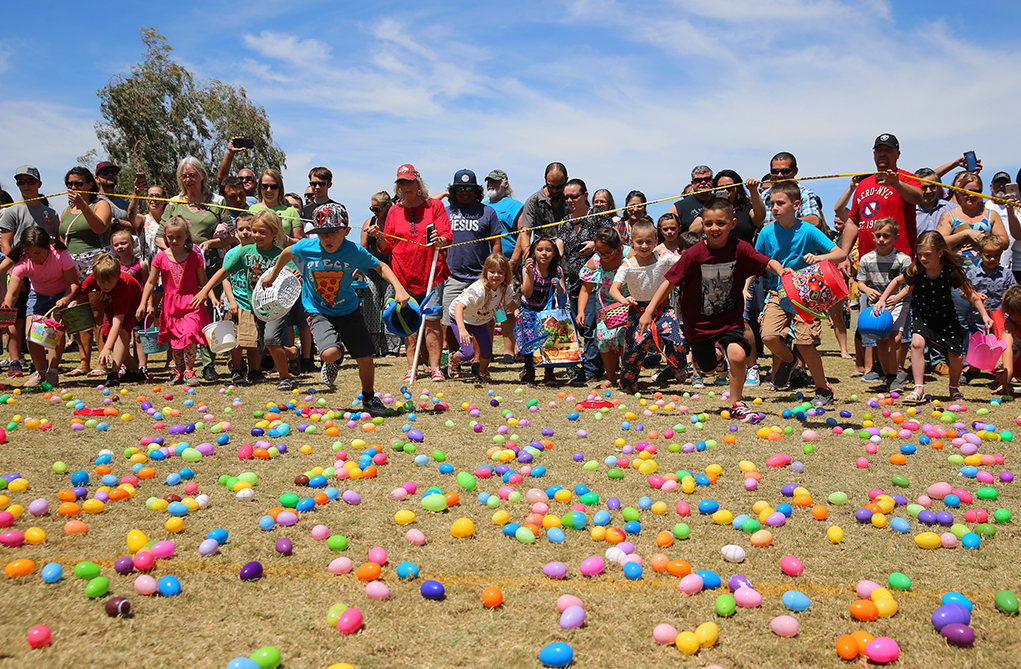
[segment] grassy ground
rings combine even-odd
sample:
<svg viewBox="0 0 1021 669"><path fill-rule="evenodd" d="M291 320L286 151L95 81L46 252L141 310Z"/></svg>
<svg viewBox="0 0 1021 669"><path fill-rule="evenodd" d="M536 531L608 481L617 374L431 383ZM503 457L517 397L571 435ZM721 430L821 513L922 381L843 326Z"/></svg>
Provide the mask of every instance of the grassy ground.
<svg viewBox="0 0 1021 669"><path fill-rule="evenodd" d="M860 629L900 642L900 666L1014 666L1021 651L1020 620L994 610L993 594L1004 587L1021 594L1021 566L1015 525L1005 524L977 550L920 550L912 540L923 528L901 508L890 514L912 520L908 535L857 523L853 517L872 487L901 493L912 502L933 482L945 481L973 492L981 486L946 460L957 449L923 446L900 467L887 460L904 442L885 438L865 470L854 465L866 453L863 439L824 431L824 418L782 419L776 413L797 403L789 395L759 391L770 425L791 426L794 432L775 442L755 437L756 427L740 425L733 445L722 443L731 423L719 417L720 397L680 400L692 409L711 413L700 433L677 411L641 418L647 430L686 425L687 433L655 440L660 474L686 469L698 474L715 462L724 470L715 484L690 494L655 491L636 469L627 468L624 480L609 480L603 458L617 454L616 438L638 444L647 434L621 431L621 411L611 410L598 422L588 409L576 423L566 419L573 406L565 388L519 388L516 368L494 363L495 393L503 399L499 408L489 407L486 391L461 381L416 385L443 393L452 410L440 416L422 412L414 425L426 435L421 454L441 449L456 472L473 471L487 460L504 408L532 421L531 427L511 427L525 445L550 427L554 446L536 460L548 473L513 487L517 490L584 484L601 497L589 518L612 496L637 509L641 496L668 503L665 516L642 511L640 536L630 537L644 561L644 578L629 582L615 564L596 578L581 577L578 563L609 548L585 531L567 530L567 542L556 546L542 537L530 546L502 535L490 509L457 486L454 475L439 475L436 462L418 468L410 454L393 452L386 444L401 433L404 417L390 418L372 433L342 427L340 438L355 459L352 438L381 444L390 459L373 479L330 481L340 490L358 491L363 503L354 507L338 500L304 515L294 527L260 531L257 520L285 493L313 494L294 484L295 476L334 462L333 437L291 433L287 453L271 460L239 461L236 454L255 422L251 412L286 398L269 384L237 390L245 405L227 417L220 384L201 384L192 396L175 387L170 401L148 387L129 388L118 404L135 419L113 422L108 432L70 430L71 410L45 400L37 390L0 409L0 425L16 416L47 418L56 426L49 433L16 428L0 448L0 473L18 472L32 483L29 491L4 494L25 508L38 497L50 501L51 514L33 519L27 512L10 529L42 528L49 536L44 545L0 549L3 563L28 557L37 563L32 576L0 581L0 666L220 667L267 644L280 648L286 667L325 667L341 661L360 667L537 667L540 648L556 640L572 644L576 667L706 666L834 667L848 664L835 655L836 636ZM213 414L234 423L230 443L194 466L175 458L153 464L158 476L140 484L136 498L108 504L104 514L84 516L89 533L66 536L55 495L71 478L51 471L54 460L91 472L100 449L114 451L113 474L131 473L122 451L155 431L134 399L141 394L196 421L197 410L182 406L187 397L208 402ZM801 484L823 505L831 491L845 491L851 500L844 506L831 505L825 522L798 508L768 548L753 548L746 534L697 513L681 519L674 510L677 501L714 500L734 514L749 513L758 499L776 506L787 483ZM713 610L718 591L689 596L678 591L678 578L651 570L648 559L658 552L728 578L737 571L749 578L765 598L762 606L719 619ZM112 563L127 553L125 537L132 528L178 544L175 557L157 562L152 576L176 575L184 586L181 596L167 598L135 594L132 576L117 576ZM896 570L912 578L911 591L895 594L901 610L892 618L862 624L849 616L855 584L863 578L882 583ZM186 465L211 504L185 518L185 531L173 535L163 528L168 515L146 509L146 498L185 492L162 481ZM825 365L839 399L827 418L846 408L853 415L840 424L860 428L870 394L830 340L823 344ZM971 597L976 644L968 650L947 646L928 620L949 589ZM381 578L391 589L388 601L371 601L354 573L334 577L325 568L338 555L350 556L357 570L375 545L390 553ZM95 561L112 583L111 593L131 599L133 616L110 619L71 571L80 560ZM652 641L652 628L663 622L687 631L708 620L719 624L719 643L692 656ZM793 614L802 624L798 637L783 640L769 631L770 619L786 613L780 596L789 589L801 590L813 601L809 611ZM967 387L969 422L983 406L999 430L1015 427L1016 406L988 407L989 391ZM338 601L362 609L365 623L359 632L348 637L327 625L327 609ZM555 601L566 592L584 600L588 622L580 629L561 631ZM254 502L240 502L216 480L249 471L260 475ZM421 508L421 492L431 485L461 493L459 505L437 515ZM328 406L347 406L357 390L356 368L346 362ZM426 545L410 546L393 517L401 508L415 511ZM404 361L378 361L377 388L397 393ZM334 553L309 533L319 523L350 539L346 553ZM1017 486L997 483L1000 499L970 506L1019 512ZM199 557L197 546L215 526L229 530L230 539L215 556ZM1004 454L1005 467L985 467L994 474L1017 466L1014 443L985 443L979 452ZM54 631L50 647L32 651L24 639L29 628L42 622ZM691 526L691 538L658 548L655 535L682 521ZM667 452L667 444L715 438L719 448L688 454ZM766 458L781 451L806 464L804 473L766 467ZM744 490L739 460L754 461L763 477L757 492ZM425 601L418 592L424 579L437 579L446 586L446 601ZM101 392L83 382L66 388L90 407L101 404ZM802 577L784 577L778 564L784 555L797 555L806 565ZM482 606L481 591L494 584L504 591L504 605L493 611ZM267 574L253 583L237 579L241 564L261 560ZM542 566L555 559L568 565L568 579L554 582L542 577ZM736 543L749 552L743 565L724 563L719 548ZM455 540L449 528L461 516L475 521L474 537ZM64 580L46 585L38 574L49 561L63 564ZM422 568L418 580L400 581L394 567L407 559ZM804 454L801 433L808 426L824 433L813 454ZM419 494L400 503L388 493L408 480L417 483ZM483 433L472 431L462 401L481 406ZM523 523L530 505L503 503L513 522ZM292 556L278 556L273 543L284 535L295 543ZM836 546L825 538L828 526L841 525L847 537ZM592 473L571 457L577 451L602 464ZM479 479L479 490L495 494L502 482ZM946 379L932 381L926 390L945 397ZM890 486L895 473L911 480L907 491ZM524 403L535 396L542 410L529 415ZM551 514L564 515L570 505L551 501ZM623 528L621 512L612 512L612 526ZM300 387L320 385L309 376ZM197 433L193 445L210 439ZM639 402L621 397L633 409Z"/></svg>

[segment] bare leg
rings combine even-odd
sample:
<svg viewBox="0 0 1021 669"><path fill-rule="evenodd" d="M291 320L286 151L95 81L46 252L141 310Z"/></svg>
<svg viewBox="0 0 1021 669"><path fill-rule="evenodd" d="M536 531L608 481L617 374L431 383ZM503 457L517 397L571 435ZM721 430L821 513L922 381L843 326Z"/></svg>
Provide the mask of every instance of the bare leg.
<svg viewBox="0 0 1021 669"><path fill-rule="evenodd" d="M726 354L729 362L730 370L730 377L729 381L730 391L730 399L732 403L742 401L746 367L746 355L743 347L739 344L732 342L727 346Z"/></svg>
<svg viewBox="0 0 1021 669"><path fill-rule="evenodd" d="M371 355L355 359L358 365L360 382L362 387L363 401L374 393L374 363Z"/></svg>
<svg viewBox="0 0 1021 669"><path fill-rule="evenodd" d="M926 344L925 340L921 335L916 333L912 337L911 345L912 361L912 374L914 383L916 388L924 386L924 373L925 367L924 352Z"/></svg>
<svg viewBox="0 0 1021 669"><path fill-rule="evenodd" d="M797 347L801 356L809 370L817 389L829 388L826 378L821 357L816 347L811 344L799 344Z"/></svg>
<svg viewBox="0 0 1021 669"><path fill-rule="evenodd" d="M841 351L841 358L846 359L850 359L850 355L847 349L847 332L843 317L845 300L842 300L831 307L828 313Z"/></svg>
<svg viewBox="0 0 1021 669"><path fill-rule="evenodd" d="M617 384L617 377L619 366L620 354L617 349L612 348L606 352L600 352L604 366L604 382L602 387L615 387Z"/></svg>

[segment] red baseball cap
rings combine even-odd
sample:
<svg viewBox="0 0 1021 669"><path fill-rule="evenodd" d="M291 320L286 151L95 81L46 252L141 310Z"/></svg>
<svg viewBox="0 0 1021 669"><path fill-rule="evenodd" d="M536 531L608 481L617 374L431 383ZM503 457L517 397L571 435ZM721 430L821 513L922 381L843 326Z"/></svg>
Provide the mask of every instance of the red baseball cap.
<svg viewBox="0 0 1021 669"><path fill-rule="evenodd" d="M406 180L411 181L415 180L419 178L419 173L413 164L404 164L398 168L397 172L396 181Z"/></svg>

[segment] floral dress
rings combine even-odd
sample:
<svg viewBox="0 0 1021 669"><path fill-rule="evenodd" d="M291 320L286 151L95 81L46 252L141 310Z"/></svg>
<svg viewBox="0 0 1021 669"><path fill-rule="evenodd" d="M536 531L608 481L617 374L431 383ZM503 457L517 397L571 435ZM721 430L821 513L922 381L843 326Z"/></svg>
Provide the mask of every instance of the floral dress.
<svg viewBox="0 0 1021 669"><path fill-rule="evenodd" d="M601 268L600 258L597 253L592 258L595 265L595 269L590 269L587 264L582 267L579 273L582 282L593 284L594 288L593 292L589 299L597 299L600 308L613 304L614 300L609 296L609 289L613 281L616 270L605 270ZM620 327L612 330L608 329L601 319L597 319L595 339L599 352L608 352L612 349L620 350L624 342L625 327ZM629 294L625 284L621 289L625 297Z"/></svg>

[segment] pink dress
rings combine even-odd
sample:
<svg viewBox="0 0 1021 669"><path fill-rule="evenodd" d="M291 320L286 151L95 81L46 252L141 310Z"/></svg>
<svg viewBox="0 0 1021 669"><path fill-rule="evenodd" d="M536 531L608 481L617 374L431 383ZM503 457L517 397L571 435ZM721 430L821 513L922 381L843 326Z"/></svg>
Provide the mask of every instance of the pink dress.
<svg viewBox="0 0 1021 669"><path fill-rule="evenodd" d="M206 341L202 331L203 327L211 322L209 316L204 308L192 309L190 305L191 300L200 290L197 271L202 265L202 259L194 253L188 253L184 263L178 263L164 251L159 251L153 261L153 267L160 269L164 293L160 321L159 342L168 342L173 349L183 349L192 344L205 345Z"/></svg>

